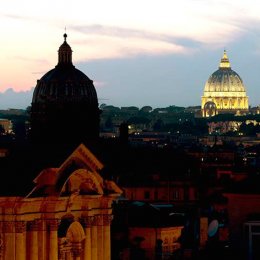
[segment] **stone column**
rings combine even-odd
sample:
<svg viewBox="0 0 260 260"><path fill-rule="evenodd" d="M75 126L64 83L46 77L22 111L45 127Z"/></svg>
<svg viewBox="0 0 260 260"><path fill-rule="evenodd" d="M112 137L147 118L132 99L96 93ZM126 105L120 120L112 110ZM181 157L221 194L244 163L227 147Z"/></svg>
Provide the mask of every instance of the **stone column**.
<svg viewBox="0 0 260 260"><path fill-rule="evenodd" d="M53 219L48 221L49 235L49 259L54 260L58 260L58 236L57 229L58 231L59 220L55 219Z"/></svg>
<svg viewBox="0 0 260 260"><path fill-rule="evenodd" d="M111 233L110 227L113 217L113 215L103 215L103 259L106 260L110 260L111 258Z"/></svg>
<svg viewBox="0 0 260 260"><path fill-rule="evenodd" d="M23 221L19 221L15 222L15 260L26 260L26 243L25 239L26 223Z"/></svg>
<svg viewBox="0 0 260 260"><path fill-rule="evenodd" d="M66 253L67 252L63 251L59 253L59 257L58 260L66 260L65 256L66 258Z"/></svg>
<svg viewBox="0 0 260 260"><path fill-rule="evenodd" d="M103 215L98 215L96 216L97 220L97 256L98 260L104 260L103 257Z"/></svg>
<svg viewBox="0 0 260 260"><path fill-rule="evenodd" d="M47 238L46 225L46 221L40 220L39 219L38 234L38 260L46 260L48 255L47 244Z"/></svg>
<svg viewBox="0 0 260 260"><path fill-rule="evenodd" d="M64 238L58 238L58 260L67 260L65 259L66 255L65 249L64 247L65 243L64 239L65 240Z"/></svg>
<svg viewBox="0 0 260 260"><path fill-rule="evenodd" d="M4 254L4 240L3 227L3 223L1 220L0 225L0 260L3 260Z"/></svg>
<svg viewBox="0 0 260 260"><path fill-rule="evenodd" d="M72 246L70 242L66 241L67 242L63 241L65 242L63 246L63 250L62 255L63 253L64 258L61 259L63 260L73 260L72 255ZM67 240L66 237L65 240Z"/></svg>
<svg viewBox="0 0 260 260"><path fill-rule="evenodd" d="M96 215L95 217L94 215L92 224L91 229L91 258L92 256L91 260L99 260L98 257L98 253L97 255L98 249L98 243L97 239L98 241L97 234L97 220L98 222Z"/></svg>
<svg viewBox="0 0 260 260"><path fill-rule="evenodd" d="M1 246L3 250L3 259L15 259L15 229L14 231L15 226L15 222L11 221L4 221L3 224L3 231L4 235L2 240L3 244Z"/></svg>
<svg viewBox="0 0 260 260"><path fill-rule="evenodd" d="M72 244L72 250L74 258L73 260L79 260L81 259L81 255L82 249L81 244L80 242L76 242Z"/></svg>
<svg viewBox="0 0 260 260"><path fill-rule="evenodd" d="M84 246L83 250L84 252L83 256L83 260L91 260L91 249L92 245L91 240L91 229L94 219L94 217L92 216L83 217L81 222L83 227L84 227L85 235L86 236L84 242Z"/></svg>
<svg viewBox="0 0 260 260"><path fill-rule="evenodd" d="M35 221L31 221L27 222L27 226L29 237L29 259L32 260L38 260L38 220L33 220Z"/></svg>
<svg viewBox="0 0 260 260"><path fill-rule="evenodd" d="M71 251L67 251L65 254L65 260L73 260L71 255Z"/></svg>

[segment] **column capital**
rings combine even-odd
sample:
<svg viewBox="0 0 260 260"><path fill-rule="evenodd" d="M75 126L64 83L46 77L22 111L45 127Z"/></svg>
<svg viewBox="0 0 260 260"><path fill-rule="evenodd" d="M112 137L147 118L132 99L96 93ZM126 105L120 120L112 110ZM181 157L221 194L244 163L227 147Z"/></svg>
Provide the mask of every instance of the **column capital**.
<svg viewBox="0 0 260 260"><path fill-rule="evenodd" d="M13 233L14 231L15 224L14 223L16 222L12 221L6 221L2 222L3 224L3 233Z"/></svg>
<svg viewBox="0 0 260 260"><path fill-rule="evenodd" d="M86 217L82 217L80 220L81 223L84 228L89 227L91 227L94 223L94 216L84 216Z"/></svg>
<svg viewBox="0 0 260 260"><path fill-rule="evenodd" d="M101 215L94 215L96 216L92 216L94 217L93 221L93 225L96 226L102 226L103 224L103 216Z"/></svg>
<svg viewBox="0 0 260 260"><path fill-rule="evenodd" d="M108 215L103 215L103 225L108 226L110 226L113 219L113 215L110 215L106 214Z"/></svg>
<svg viewBox="0 0 260 260"><path fill-rule="evenodd" d="M57 231L58 229L58 228L60 221L59 219L49 219L48 221L47 219L47 224L50 231Z"/></svg>
<svg viewBox="0 0 260 260"><path fill-rule="evenodd" d="M38 231L40 227L41 222L40 221L39 219L35 219L37 220L28 221L27 224L27 230L30 231Z"/></svg>
<svg viewBox="0 0 260 260"><path fill-rule="evenodd" d="M15 224L15 232L18 233L22 233L26 231L26 222L24 221L16 221Z"/></svg>

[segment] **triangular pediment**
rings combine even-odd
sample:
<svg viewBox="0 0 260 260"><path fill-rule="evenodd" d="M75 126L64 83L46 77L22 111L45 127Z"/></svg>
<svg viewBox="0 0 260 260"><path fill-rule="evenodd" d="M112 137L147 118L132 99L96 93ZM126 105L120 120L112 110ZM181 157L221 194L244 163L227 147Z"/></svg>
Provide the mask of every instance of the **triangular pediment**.
<svg viewBox="0 0 260 260"><path fill-rule="evenodd" d="M36 186L28 196L29 197L39 197L52 195L55 196L69 196L72 194L95 195L112 194L122 193L121 189L112 181L107 181L102 178L99 172L104 166L84 144L80 144L68 158L62 163L60 167L56 168L51 168L45 169L36 177L34 181Z"/></svg>
<svg viewBox="0 0 260 260"><path fill-rule="evenodd" d="M61 166L60 165L59 171L61 171L73 162L73 163L77 162L86 166L92 171L97 171L101 170L104 166L103 165L95 156L84 144L80 144L74 151L66 160Z"/></svg>
<svg viewBox="0 0 260 260"><path fill-rule="evenodd" d="M33 180L36 186L28 196L33 196L31 195L39 196L43 196L47 194L51 195L60 195L64 187L73 174L80 169L86 169L86 174L84 175L90 176L95 180L94 184L99 186L95 189L100 192L100 188L103 184L103 179L98 173L104 166L84 144L80 144L73 152L64 162L60 167L56 168L50 168L42 170L40 174ZM75 176L71 179L75 181Z"/></svg>

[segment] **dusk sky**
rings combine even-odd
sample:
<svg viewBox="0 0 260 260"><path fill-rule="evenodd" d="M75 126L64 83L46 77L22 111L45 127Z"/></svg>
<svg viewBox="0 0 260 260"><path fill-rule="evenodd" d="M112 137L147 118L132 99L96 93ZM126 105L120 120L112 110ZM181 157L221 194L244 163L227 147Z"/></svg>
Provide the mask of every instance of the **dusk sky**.
<svg viewBox="0 0 260 260"><path fill-rule="evenodd" d="M260 89L260 0L183 0L179 1L171 0L101 0L89 1L77 0L71 1L61 0L49 1L14 0L1 2L0 20L1 24L0 30L1 36L0 47L0 92L4 93L8 89L12 88L17 92L30 90L36 85L36 81L57 64L57 51L63 40L64 27L67 28L68 42L72 48L74 65L93 80L99 97L99 104L104 103L117 106L124 106L135 105L139 107L150 105L154 107L200 105L200 101L206 80L217 69L225 48L233 69L240 75L244 82L249 98L249 102L252 106L259 105ZM24 106L23 101L16 100L12 107L19 107Z"/></svg>

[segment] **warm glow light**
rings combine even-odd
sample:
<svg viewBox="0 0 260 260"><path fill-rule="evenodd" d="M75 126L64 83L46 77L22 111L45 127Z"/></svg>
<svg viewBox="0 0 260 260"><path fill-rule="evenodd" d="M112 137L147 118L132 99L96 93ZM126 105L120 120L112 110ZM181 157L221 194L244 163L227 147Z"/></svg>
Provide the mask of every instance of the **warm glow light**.
<svg viewBox="0 0 260 260"><path fill-rule="evenodd" d="M240 114L242 110L242 112L247 112L249 107L248 104L248 98L246 94L245 87L242 80L237 73L232 70L229 59L225 50L223 56L221 59L219 67L219 70L213 73L205 84L204 93L202 97L202 101L201 105L203 117L207 117L214 116L219 113L229 113Z"/></svg>
<svg viewBox="0 0 260 260"><path fill-rule="evenodd" d="M68 1L38 1L27 0L23 1L4 1L1 5L0 21L2 25L0 29L1 37L1 53L0 66L1 70L0 91L13 86L16 90L29 89L35 85L37 78L56 64L57 56L56 50L62 41L63 28L67 25L68 39L75 51L73 55L75 62L84 60L118 58L130 57L134 55L161 55L178 53L188 55L196 51L196 47L188 46L182 43L183 40L198 43L209 48L219 47L242 36L246 25L250 21L259 20L260 16L258 12L260 5L258 1L253 1L249 4L242 0L234 1L225 1L213 0L209 1L197 0L188 0L178 1L166 0L162 1L156 0L128 0L124 1L116 0L106 1L100 0L87 2L82 0L76 0L72 3Z"/></svg>

